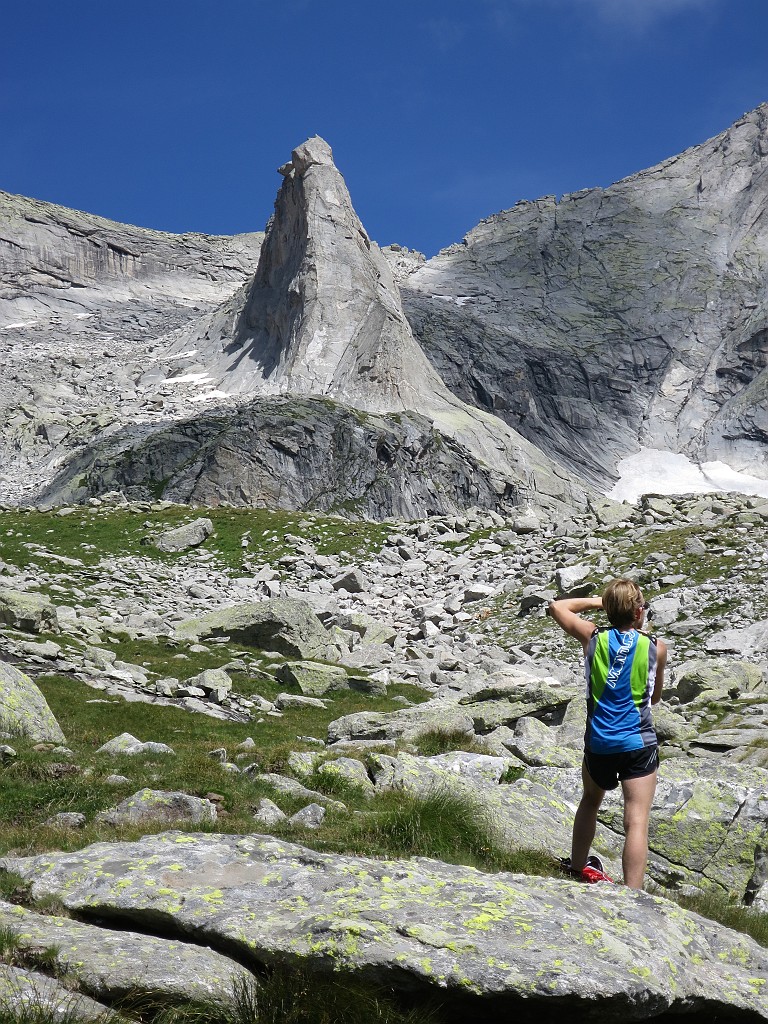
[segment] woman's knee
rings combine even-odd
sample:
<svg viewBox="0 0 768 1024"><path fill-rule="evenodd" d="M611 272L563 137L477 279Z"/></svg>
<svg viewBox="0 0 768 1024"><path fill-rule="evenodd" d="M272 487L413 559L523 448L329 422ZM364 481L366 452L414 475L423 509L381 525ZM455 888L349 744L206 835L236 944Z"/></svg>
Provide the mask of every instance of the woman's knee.
<svg viewBox="0 0 768 1024"><path fill-rule="evenodd" d="M647 810L643 808L625 806L623 819L625 832L645 830L647 833L649 822L649 814Z"/></svg>

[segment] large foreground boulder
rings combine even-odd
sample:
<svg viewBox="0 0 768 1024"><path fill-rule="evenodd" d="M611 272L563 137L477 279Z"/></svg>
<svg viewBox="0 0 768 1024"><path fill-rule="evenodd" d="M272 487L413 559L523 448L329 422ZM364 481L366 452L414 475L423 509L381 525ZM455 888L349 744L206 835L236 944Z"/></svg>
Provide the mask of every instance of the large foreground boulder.
<svg viewBox="0 0 768 1024"><path fill-rule="evenodd" d="M498 1013L499 1019L550 1020L567 1005L569 1021L628 1022L673 1013L700 1014L700 1019L767 1020L768 952L745 935L726 929L660 898L605 883L597 889L570 880L484 872L423 859L388 861L319 853L265 836L165 834L130 843L97 844L80 851L1 860L0 868L17 872L30 884L33 899L56 894L70 910L153 930L172 927L197 943L228 947L247 966L290 962L325 972L351 970L361 977L414 991L447 990L453 1003L467 1002L468 1019Z"/></svg>
<svg viewBox="0 0 768 1024"><path fill-rule="evenodd" d="M297 599L277 598L257 603L248 603L212 612L197 619L187 620L179 624L176 630L177 638L198 640L210 637L227 636L236 642L264 650L275 651L291 657L304 659L337 660L338 653L332 643L332 638L308 603Z"/></svg>
<svg viewBox="0 0 768 1024"><path fill-rule="evenodd" d="M8 663L0 662L0 732L5 732L15 736L24 736L35 742L65 743L65 737L39 688L29 677Z"/></svg>

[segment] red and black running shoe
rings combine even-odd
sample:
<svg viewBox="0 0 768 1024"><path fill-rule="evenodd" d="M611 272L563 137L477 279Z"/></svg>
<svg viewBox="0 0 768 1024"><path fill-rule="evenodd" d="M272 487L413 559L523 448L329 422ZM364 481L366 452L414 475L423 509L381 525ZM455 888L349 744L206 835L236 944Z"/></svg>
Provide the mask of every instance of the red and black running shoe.
<svg viewBox="0 0 768 1024"><path fill-rule="evenodd" d="M570 858L561 858L560 863L564 870L570 874L571 876L589 884L594 884L600 882L607 882L612 883L613 879L608 876L605 872L603 863L600 858L595 855L590 855L587 859L586 864L582 870L578 871L572 868Z"/></svg>

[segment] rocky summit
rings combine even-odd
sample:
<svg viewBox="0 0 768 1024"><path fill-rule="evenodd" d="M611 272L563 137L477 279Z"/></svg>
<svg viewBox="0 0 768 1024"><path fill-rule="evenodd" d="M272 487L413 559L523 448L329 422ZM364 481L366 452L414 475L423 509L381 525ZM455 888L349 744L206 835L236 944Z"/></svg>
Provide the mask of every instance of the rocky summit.
<svg viewBox="0 0 768 1024"><path fill-rule="evenodd" d="M624 456L651 447L765 476L767 106L758 108L719 137L611 187L523 204L491 217L432 261L397 245L381 250L364 230L327 142L313 137L291 153L267 231L228 238L167 235L0 193L0 775L0 1017L4 1021L180 1021L333 1024L489 1024L501 1020L595 1024L648 1020L768 1021L768 497L736 493L644 494L633 504L602 497ZM545 613L553 597L595 595L616 576L638 581L670 653L661 703L653 710L662 761L651 813L645 892L622 885L623 806L615 792L601 804L593 846L612 881L586 886L562 870L578 800L586 714L581 650Z"/></svg>

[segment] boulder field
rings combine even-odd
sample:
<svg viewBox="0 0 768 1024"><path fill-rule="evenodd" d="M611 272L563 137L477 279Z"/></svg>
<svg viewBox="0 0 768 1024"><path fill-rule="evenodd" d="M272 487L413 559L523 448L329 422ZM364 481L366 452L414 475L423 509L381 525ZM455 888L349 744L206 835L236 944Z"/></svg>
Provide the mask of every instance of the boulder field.
<svg viewBox="0 0 768 1024"><path fill-rule="evenodd" d="M442 999L455 1019L613 1021L699 1016L727 1020L768 1020L766 953L752 938L682 908L684 895L728 896L757 922L768 912L767 654L763 643L766 509L759 499L725 495L646 499L637 507L602 502L579 520L487 513L355 527L339 541L339 520L287 518L212 510L202 540L190 513L168 503L101 503L53 512L0 512L5 607L37 606L45 615L14 617L0 628L4 685L3 772L10 785L40 762L52 779L76 773L83 798L47 799L36 842L66 848L29 857L10 849L0 863L3 891L24 905L0 904L0 921L21 951L0 979L0 1004L35 998L60 1007L74 996L39 969L51 960L76 983L81 1016L118 1004L124 992L175 1001L183 991L226 1005L242 980L258 985L274 966L382 985L410 1005ZM651 817L648 893L636 894L618 884L587 887L559 875L555 859L567 852L578 789L585 706L577 651L543 614L553 594L593 592L610 576L630 573L641 580L671 653L664 699L654 713L663 759ZM535 850L552 864L550 875L533 876L404 856L357 856L328 850L338 830L376 819L387 799L428 800L440 794L464 802L500 850ZM213 766L213 785L173 785L184 728L163 737L118 728L121 708L143 704L238 732L230 740L199 744ZM95 744L58 724L41 692L49 678L111 706L116 727ZM620 883L623 828L620 800L612 793L602 807L594 847ZM271 764L263 730L280 727L286 752ZM89 779L110 789L95 808L87 802ZM437 734L452 749L428 755L420 747ZM321 715L324 725L293 727L294 716ZM124 643L144 652L144 661L119 658ZM227 814L242 814L245 826L226 833ZM171 533L176 550L164 551L153 540ZM208 990L187 987L184 979L196 973ZM91 549L100 536L120 548ZM332 714L342 696L346 713Z"/></svg>

